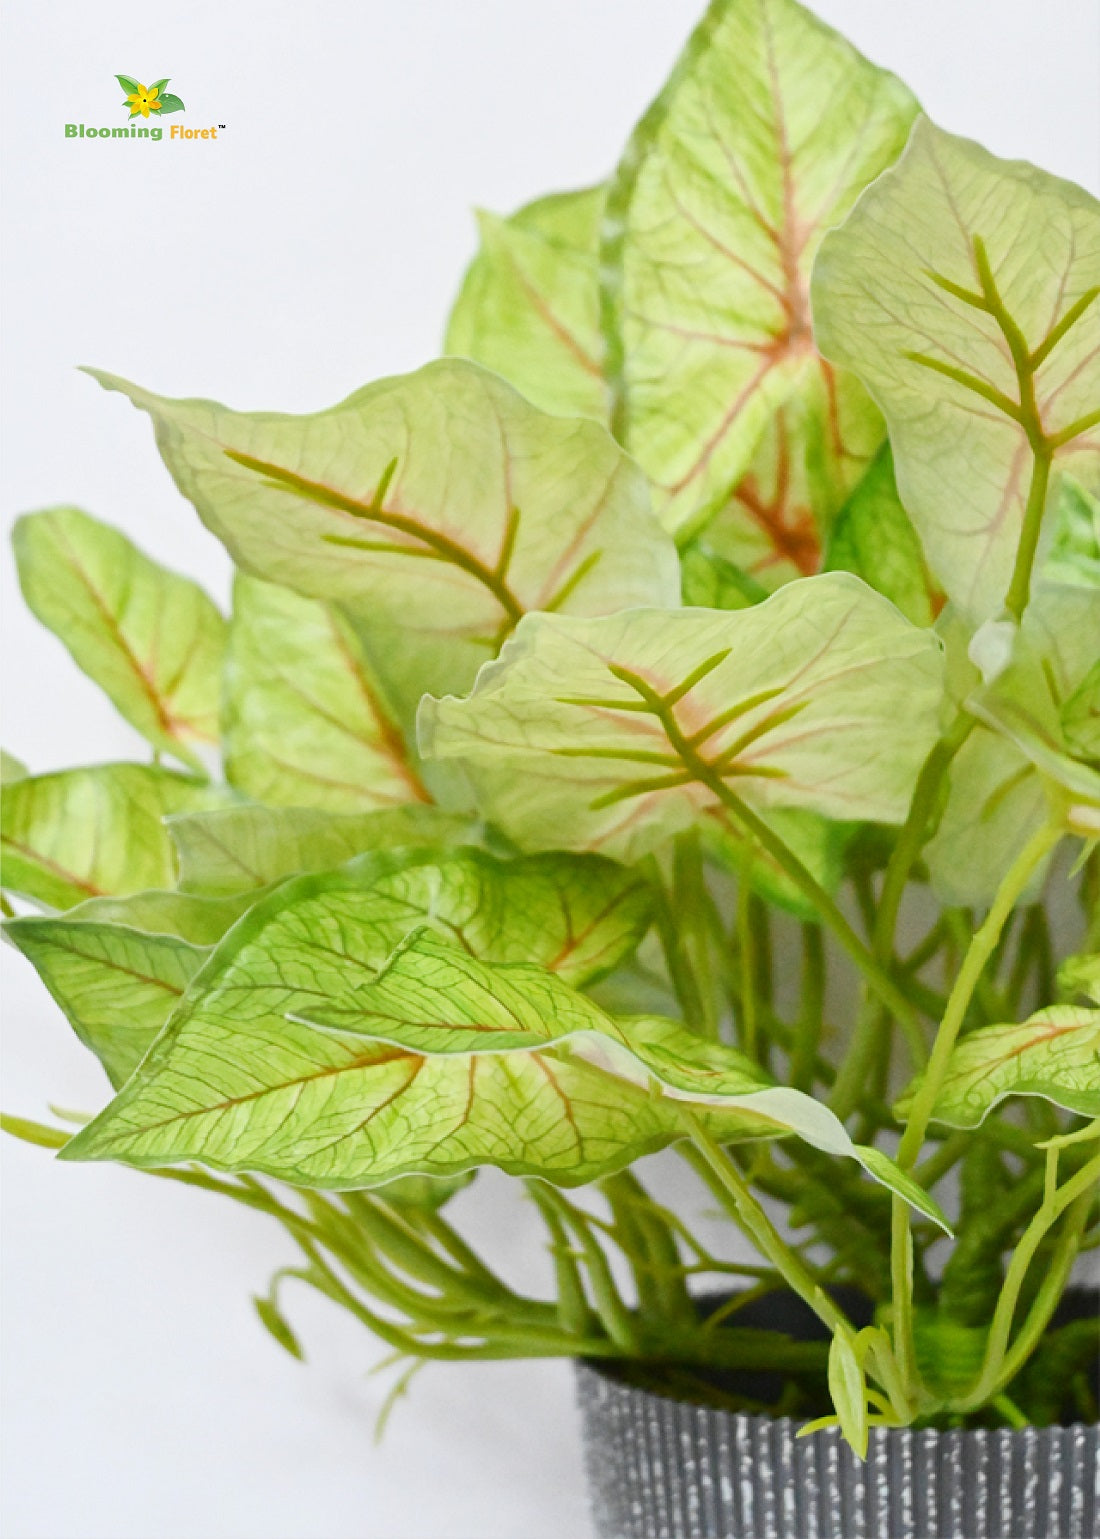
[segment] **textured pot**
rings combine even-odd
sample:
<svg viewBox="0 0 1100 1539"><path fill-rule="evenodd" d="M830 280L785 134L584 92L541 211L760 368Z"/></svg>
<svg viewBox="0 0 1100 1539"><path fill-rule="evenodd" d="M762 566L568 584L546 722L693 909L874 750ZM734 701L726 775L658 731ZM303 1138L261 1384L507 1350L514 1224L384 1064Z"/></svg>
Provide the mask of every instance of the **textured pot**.
<svg viewBox="0 0 1100 1539"><path fill-rule="evenodd" d="M798 1423L682 1402L615 1378L614 1371L579 1362L577 1382L589 1486L597 1539L1095 1539L1100 1532L1100 1428L1080 1425L1041 1429L950 1431L872 1428L867 1462L858 1460L834 1428L797 1439Z"/></svg>

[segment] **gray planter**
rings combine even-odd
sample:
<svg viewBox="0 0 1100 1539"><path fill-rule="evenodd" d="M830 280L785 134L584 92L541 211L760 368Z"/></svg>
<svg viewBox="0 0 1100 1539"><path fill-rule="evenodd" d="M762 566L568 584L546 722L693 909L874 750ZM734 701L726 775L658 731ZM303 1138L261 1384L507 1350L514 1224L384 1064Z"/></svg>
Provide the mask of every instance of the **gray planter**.
<svg viewBox="0 0 1100 1539"><path fill-rule="evenodd" d="M577 1375L589 1485L597 1539L1095 1539L1098 1533L1100 1429L1081 1425L1038 1430L949 1432L872 1429L867 1463L861 1463L833 1429L796 1440L797 1423L681 1403L614 1380L589 1364L578 1364Z"/></svg>
<svg viewBox="0 0 1100 1539"><path fill-rule="evenodd" d="M1100 1427L1077 1425L1042 1429L953 1431L872 1429L867 1461L859 1461L833 1428L797 1439L798 1423L682 1402L616 1377L614 1369L579 1362L577 1382L589 1486L597 1539L1096 1539L1100 1532ZM794 1298L773 1295L772 1311L785 1319L746 1319L759 1305L744 1310L741 1321L810 1336L789 1313Z"/></svg>

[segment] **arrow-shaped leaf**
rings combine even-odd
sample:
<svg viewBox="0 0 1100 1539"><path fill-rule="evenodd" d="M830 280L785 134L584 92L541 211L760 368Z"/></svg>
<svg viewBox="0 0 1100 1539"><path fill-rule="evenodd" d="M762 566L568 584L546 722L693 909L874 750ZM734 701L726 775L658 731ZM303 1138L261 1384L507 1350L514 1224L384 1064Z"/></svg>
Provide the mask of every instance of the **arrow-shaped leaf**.
<svg viewBox="0 0 1100 1539"><path fill-rule="evenodd" d="M1065 466L1094 492L1100 484L1100 205L1083 190L1022 163L1000 161L978 146L921 121L902 160L871 187L844 224L825 239L814 271L814 324L819 345L828 357L858 373L887 418L902 501L916 526L935 575L973 625L995 616L1006 602L1018 617L1027 601L1031 566L1052 470Z"/></svg>
<svg viewBox="0 0 1100 1539"><path fill-rule="evenodd" d="M599 230L604 208L605 188L599 187L540 198L506 219L479 212L480 250L468 269L448 323L445 352L472 358L501 374L544 410L607 421L610 403L602 369L604 344L599 325Z"/></svg>
<svg viewBox="0 0 1100 1539"><path fill-rule="evenodd" d="M220 674L226 627L221 614L199 587L144 555L120 532L74 508L59 508L22 517L15 526L13 540L20 583L28 607L65 645L79 666L103 689L121 713L154 746L200 768L193 744L217 742Z"/></svg>
<svg viewBox="0 0 1100 1539"><path fill-rule="evenodd" d="M935 737L943 674L939 643L931 634L910 625L888 602L848 574L833 573L790 584L762 604L739 612L638 610L594 622L538 615L526 618L496 664L483 670L469 699L426 700L420 713L423 752L462 761L488 814L522 847L602 848L631 858L703 816L718 813L731 796L754 807L803 807L835 817L897 822L905 817L915 776Z"/></svg>
<svg viewBox="0 0 1100 1539"><path fill-rule="evenodd" d="M915 1194L925 1212L939 1214L933 1203L882 1155L868 1162L832 1113L799 1092L767 1087L753 1063L731 1049L704 1041L672 1021L615 1022L559 976L527 962L493 966L422 928L407 938L375 981L313 1004L307 1015L288 1009L277 1038L249 1029L242 1012L226 1017L221 1034L200 1023L203 979L139 1071L106 1111L66 1146L65 1158L111 1158L148 1166L195 1158L220 1168L260 1170L318 1186L375 1185L405 1174L453 1174L483 1163L569 1185L586 1182L685 1134L680 1105L694 1105L723 1140L797 1132L815 1144L858 1159Z"/></svg>
<svg viewBox="0 0 1100 1539"><path fill-rule="evenodd" d="M235 585L224 699L224 726L227 779L251 797L275 805L310 806L348 812L429 800L400 730L351 626L334 607L304 598L288 589L239 576Z"/></svg>
<svg viewBox="0 0 1100 1539"><path fill-rule="evenodd" d="M354 611L374 661L406 701L414 702L433 680L463 689L529 609L594 614L643 603L678 601L679 582L674 549L651 515L644 477L598 423L542 414L500 378L467 361L445 358L415 373L371 384L331 410L305 416L236 413L209 401L167 401L107 374L94 376L151 414L159 445L177 484L245 571L313 597L344 603Z"/></svg>
<svg viewBox="0 0 1100 1539"><path fill-rule="evenodd" d="M937 1121L960 1127L976 1127L999 1102L1012 1095L1038 1096L1086 1117L1100 1117L1100 1010L1057 1005L1041 1010L1022 1023L982 1027L965 1035L954 1048L932 1115ZM895 1109L904 1120L917 1086L912 1085Z"/></svg>
<svg viewBox="0 0 1100 1539"><path fill-rule="evenodd" d="M755 493L765 499L777 487L764 485L781 446L773 418L786 399L800 392L821 428L840 494L882 439L876 414L855 382L843 388L853 410L837 411L836 379L815 354L809 320L808 284L811 265L823 232L844 217L860 191L900 154L917 108L898 79L870 65L848 43L792 0L714 0L661 93L638 125L609 192L603 261L610 372L617 396L616 432L656 483L663 521L683 536L722 506L749 467L764 432L773 432L759 462ZM791 510L783 497L777 519L788 521Z"/></svg>
<svg viewBox="0 0 1100 1539"><path fill-rule="evenodd" d="M149 892L122 899L92 899L69 910L64 917L20 917L6 922L3 933L28 958L81 1039L100 1060L116 1089L128 1078L154 1040L210 950L247 906L241 899L204 899L171 892Z"/></svg>

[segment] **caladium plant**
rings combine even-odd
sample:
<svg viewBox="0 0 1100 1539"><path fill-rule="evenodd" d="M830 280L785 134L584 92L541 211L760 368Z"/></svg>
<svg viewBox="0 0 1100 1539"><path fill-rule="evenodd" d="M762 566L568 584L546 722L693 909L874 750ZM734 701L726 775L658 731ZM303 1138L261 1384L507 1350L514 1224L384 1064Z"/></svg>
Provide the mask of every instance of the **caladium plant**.
<svg viewBox="0 0 1100 1539"><path fill-rule="evenodd" d="M26 601L150 746L153 760L38 774L4 756L5 927L108 1075L113 1097L77 1131L9 1117L8 1130L74 1160L113 1160L218 1192L278 1219L303 1255L256 1308L283 1347L301 1353L281 1300L288 1280L329 1295L408 1361L569 1355L628 1360L636 1373L767 1366L787 1385L778 1407L817 1426L823 1413L862 1451L871 1425L1013 1425L1096 1412L1087 1373L1096 1331L1059 1328L1055 1312L1077 1257L1100 1239L1100 863L1100 206L1083 190L948 134L923 117L912 95L792 0L715 0L607 183L489 217L448 326L445 357L310 416L239 412L94 374L150 416L168 472L238 565L231 615L88 513L63 507L25 516L14 541ZM522 1181L545 1233L556 1287L548 1298L521 1296L461 1237L462 1188L487 1164ZM758 1265L729 1260L651 1195L635 1162L664 1148L680 1156L760 1253ZM829 1327L830 1348L738 1327L738 1301L793 1288ZM694 1293L732 1278L753 1284L715 1314ZM837 1283L861 1290L875 1323L859 1328L836 1300Z"/></svg>

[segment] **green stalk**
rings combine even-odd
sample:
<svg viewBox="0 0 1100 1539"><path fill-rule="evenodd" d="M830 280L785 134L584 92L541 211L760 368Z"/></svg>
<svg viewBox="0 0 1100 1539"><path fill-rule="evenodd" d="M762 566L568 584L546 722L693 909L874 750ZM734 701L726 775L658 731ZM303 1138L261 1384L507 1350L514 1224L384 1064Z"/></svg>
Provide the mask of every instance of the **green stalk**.
<svg viewBox="0 0 1100 1539"><path fill-rule="evenodd" d="M790 1082L793 1087L808 1092L812 1090L815 1079L815 1070L823 1027L826 979L826 960L821 928L813 923L803 923L801 927L802 951L802 967L800 1008L793 1048L790 1057Z"/></svg>
<svg viewBox="0 0 1100 1539"><path fill-rule="evenodd" d="M689 1111L684 1111L684 1119L692 1144L681 1148L684 1158L697 1172L759 1252L770 1262L792 1290L801 1297L831 1331L852 1337L853 1333L850 1322L821 1286L801 1258L781 1236L735 1166L711 1138L698 1118Z"/></svg>
<svg viewBox="0 0 1100 1539"><path fill-rule="evenodd" d="M1009 1266L993 1318L982 1370L975 1387L956 1408L964 1412L979 1408L1010 1382L1038 1344L1058 1303L1072 1267L1100 1174L1100 1155L1096 1156L1059 1188L1049 1192L1018 1244ZM1024 1325L1010 1351L1008 1345L1012 1324L1026 1274L1044 1237L1068 1208L1071 1214Z"/></svg>
<svg viewBox="0 0 1100 1539"><path fill-rule="evenodd" d="M935 1039L927 1067L916 1092L909 1117L896 1157L903 1169L911 1169L922 1146L931 1115L945 1077L950 1058L976 986L1006 922L1033 873L1058 840L1061 829L1049 822L1028 841L1005 875L986 918L973 937L949 997L947 1007ZM896 1195L892 1196L891 1257L895 1354L906 1385L915 1387L917 1377L913 1331L912 1241L908 1203Z"/></svg>

